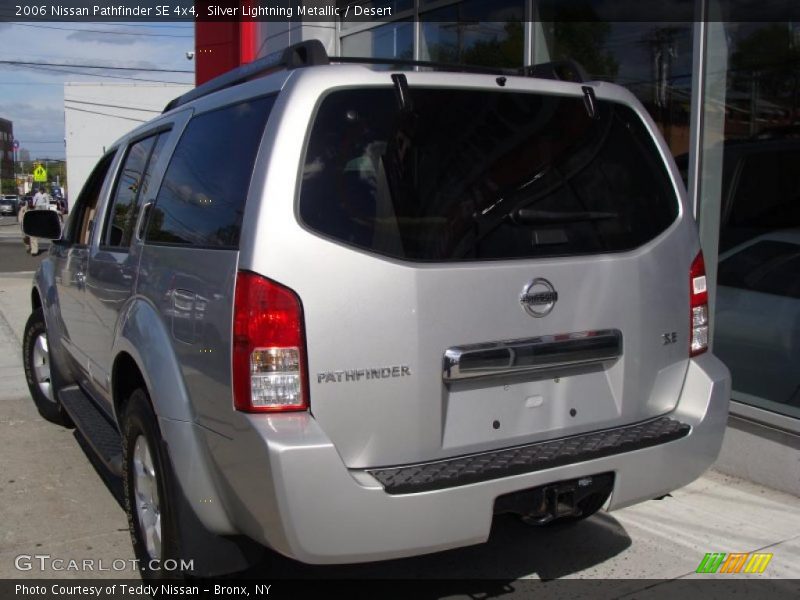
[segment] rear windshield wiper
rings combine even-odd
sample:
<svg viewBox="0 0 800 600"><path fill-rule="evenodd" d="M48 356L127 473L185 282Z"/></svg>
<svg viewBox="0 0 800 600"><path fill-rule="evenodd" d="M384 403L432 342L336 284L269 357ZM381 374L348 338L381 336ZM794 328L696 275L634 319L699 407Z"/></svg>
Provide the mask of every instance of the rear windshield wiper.
<svg viewBox="0 0 800 600"><path fill-rule="evenodd" d="M567 212L540 210L525 208L519 208L510 214L511 221L517 224L524 225L545 225L597 221L615 219L619 217L618 213L612 212L590 211L571 211Z"/></svg>

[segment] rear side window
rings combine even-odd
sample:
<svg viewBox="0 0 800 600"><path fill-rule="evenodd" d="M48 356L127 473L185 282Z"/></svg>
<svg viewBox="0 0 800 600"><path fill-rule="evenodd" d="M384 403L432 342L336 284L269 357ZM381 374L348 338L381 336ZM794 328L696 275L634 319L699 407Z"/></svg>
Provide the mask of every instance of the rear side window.
<svg viewBox="0 0 800 600"><path fill-rule="evenodd" d="M148 222L146 242L228 248L237 248L246 198L260 140L274 99L270 97L251 100L226 107L194 117L187 126L170 161Z"/></svg>
<svg viewBox="0 0 800 600"><path fill-rule="evenodd" d="M163 133L142 139L131 145L121 168L111 206L111 217L107 224L103 244L108 247L128 248L132 239L134 227L143 197L147 194L152 168L157 163L168 135Z"/></svg>
<svg viewBox="0 0 800 600"><path fill-rule="evenodd" d="M597 119L589 117L582 98L502 91L443 90L410 87L410 100L403 111L393 88L344 90L333 92L322 101L310 135L303 168L299 202L300 219L314 231L341 242L387 256L418 261L486 260L615 252L639 247L662 232L677 218L679 202L664 163L644 125L631 108L607 101L598 102Z"/></svg>

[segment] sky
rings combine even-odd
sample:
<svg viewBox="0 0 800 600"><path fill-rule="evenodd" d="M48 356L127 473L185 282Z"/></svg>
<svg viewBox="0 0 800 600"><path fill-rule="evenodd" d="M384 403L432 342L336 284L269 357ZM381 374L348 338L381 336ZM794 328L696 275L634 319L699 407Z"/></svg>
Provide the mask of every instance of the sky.
<svg viewBox="0 0 800 600"><path fill-rule="evenodd" d="M14 135L22 148L29 150L32 158L65 158L63 82L134 82L130 78L194 84L194 61L187 60L186 53L194 50L194 24L190 22L138 23L48 23L0 23L0 61L14 61L141 68L141 71L46 67L41 65L27 66L0 64L0 117L13 121ZM190 74L154 72L146 69L190 70Z"/></svg>

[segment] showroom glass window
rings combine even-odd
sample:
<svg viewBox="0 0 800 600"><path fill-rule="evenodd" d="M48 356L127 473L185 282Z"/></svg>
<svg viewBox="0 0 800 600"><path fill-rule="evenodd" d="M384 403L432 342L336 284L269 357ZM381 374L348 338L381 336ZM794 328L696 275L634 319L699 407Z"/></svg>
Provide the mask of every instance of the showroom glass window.
<svg viewBox="0 0 800 600"><path fill-rule="evenodd" d="M726 22L713 24L709 41L708 87L710 91L704 101L709 119L717 122L716 130L706 135L707 154L717 157L721 168L712 169L709 159L703 177L714 185L719 204L712 207L719 215L718 236L719 256L713 350L727 364L733 376L732 400L788 417L800 417L800 233L800 39L800 24L787 22Z"/></svg>

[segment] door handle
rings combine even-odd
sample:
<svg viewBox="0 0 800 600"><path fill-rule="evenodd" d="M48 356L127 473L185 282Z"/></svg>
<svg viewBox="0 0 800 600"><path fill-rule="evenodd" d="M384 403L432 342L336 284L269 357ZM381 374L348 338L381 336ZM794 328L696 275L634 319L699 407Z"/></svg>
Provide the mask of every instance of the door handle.
<svg viewBox="0 0 800 600"><path fill-rule="evenodd" d="M565 334L453 347L445 351L443 369L443 379L445 383L467 379L505 375L543 373L573 366L595 364L618 359L622 354L622 334L618 329L578 332Z"/></svg>

